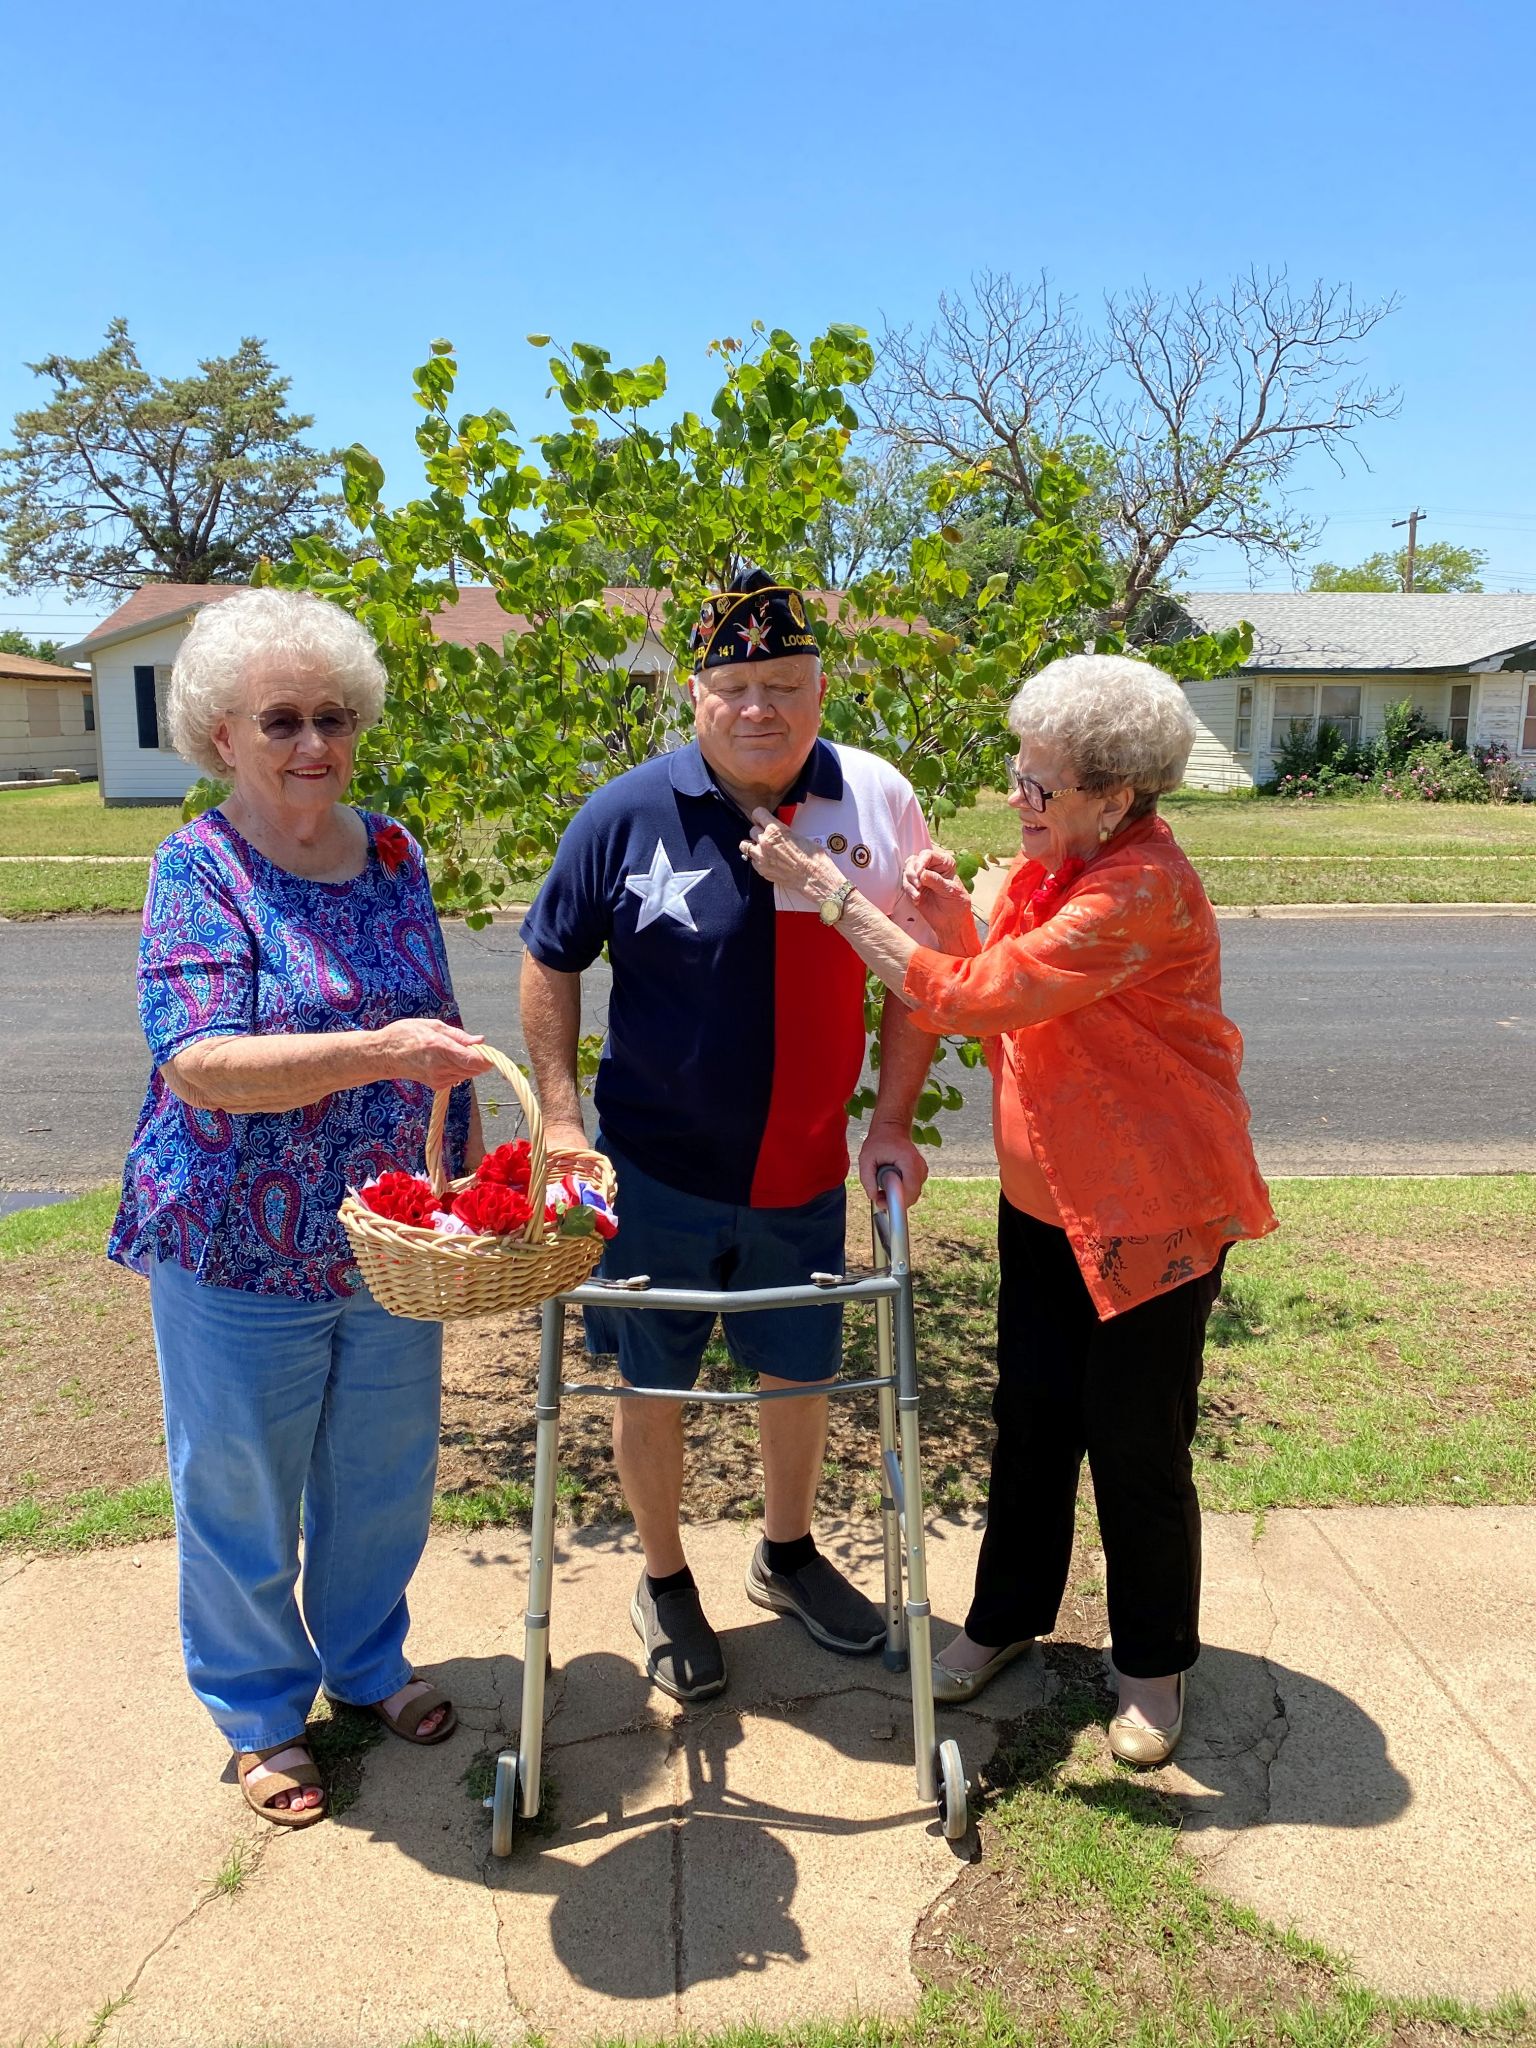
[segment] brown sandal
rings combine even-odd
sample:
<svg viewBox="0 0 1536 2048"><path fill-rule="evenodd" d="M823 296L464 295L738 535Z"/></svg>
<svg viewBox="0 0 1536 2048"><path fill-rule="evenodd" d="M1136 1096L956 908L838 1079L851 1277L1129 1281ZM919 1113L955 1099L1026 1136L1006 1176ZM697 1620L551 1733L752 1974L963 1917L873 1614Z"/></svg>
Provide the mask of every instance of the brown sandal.
<svg viewBox="0 0 1536 2048"><path fill-rule="evenodd" d="M352 1711L370 1714L381 1720L391 1732L407 1742L427 1746L443 1741L454 1732L458 1724L457 1714L449 1697L438 1688L422 1680L426 1687L425 1691L406 1702L395 1716L388 1714L382 1701L363 1706L352 1706ZM423 1735L416 1732L423 1720L433 1711L445 1707L447 1713L441 1725L431 1734ZM327 1695L334 1705L352 1705ZM414 1675L407 1683L418 1682Z"/></svg>
<svg viewBox="0 0 1536 2048"><path fill-rule="evenodd" d="M315 1787L323 1788L323 1781L312 1759L293 1768L274 1772L254 1786L247 1781L250 1772L273 1757L291 1749L302 1749L308 1754L308 1741L302 1737L254 1752L240 1753L237 1764L237 1774L246 1803L261 1817L278 1826L301 1828L327 1818L329 1802L323 1797L318 1807L276 1808L266 1802L286 1793L292 1793Z"/></svg>

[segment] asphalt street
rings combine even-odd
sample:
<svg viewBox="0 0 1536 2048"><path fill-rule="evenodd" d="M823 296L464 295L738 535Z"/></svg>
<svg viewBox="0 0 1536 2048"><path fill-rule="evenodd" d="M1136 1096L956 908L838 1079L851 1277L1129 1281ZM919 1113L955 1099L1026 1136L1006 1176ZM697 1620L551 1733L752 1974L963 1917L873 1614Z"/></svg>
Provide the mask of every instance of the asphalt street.
<svg viewBox="0 0 1536 2048"><path fill-rule="evenodd" d="M1492 917L1223 920L1226 1004L1246 1036L1245 1073L1260 1161L1270 1174L1536 1170L1536 918ZM80 1189L117 1178L143 1096L148 1066L134 1001L135 920L104 918L0 925L0 1189ZM448 937L455 983L466 1019L516 1059L523 1055L515 998L520 948L511 924ZM939 1173L990 1174L989 1082L951 1062L947 1070L966 1082L966 1107L942 1123L945 1141L933 1162ZM588 1030L602 1027L607 985L596 970L588 979Z"/></svg>

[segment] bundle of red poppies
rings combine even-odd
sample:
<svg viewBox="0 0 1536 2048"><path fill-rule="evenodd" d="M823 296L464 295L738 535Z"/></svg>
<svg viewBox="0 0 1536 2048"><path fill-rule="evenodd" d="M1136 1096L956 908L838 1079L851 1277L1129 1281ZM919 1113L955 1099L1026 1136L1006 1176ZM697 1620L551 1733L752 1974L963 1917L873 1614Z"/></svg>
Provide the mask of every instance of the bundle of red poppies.
<svg viewBox="0 0 1536 2048"><path fill-rule="evenodd" d="M391 1171L358 1189L360 1200L378 1216L455 1235L511 1236L525 1229L533 1212L530 1186L531 1148L526 1139L497 1147L482 1160L470 1186L439 1196L424 1178ZM544 1230L562 1236L596 1235L610 1239L618 1227L602 1193L582 1176L571 1172L545 1186Z"/></svg>

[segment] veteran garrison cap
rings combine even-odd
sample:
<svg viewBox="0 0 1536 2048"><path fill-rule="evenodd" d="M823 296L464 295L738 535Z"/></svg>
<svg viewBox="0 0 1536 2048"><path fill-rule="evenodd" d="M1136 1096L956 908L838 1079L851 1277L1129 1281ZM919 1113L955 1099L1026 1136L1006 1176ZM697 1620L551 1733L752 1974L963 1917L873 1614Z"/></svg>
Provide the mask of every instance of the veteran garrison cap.
<svg viewBox="0 0 1536 2048"><path fill-rule="evenodd" d="M809 624L801 591L776 581L765 569L744 566L727 590L715 593L705 602L690 642L699 669L819 651L816 637Z"/></svg>

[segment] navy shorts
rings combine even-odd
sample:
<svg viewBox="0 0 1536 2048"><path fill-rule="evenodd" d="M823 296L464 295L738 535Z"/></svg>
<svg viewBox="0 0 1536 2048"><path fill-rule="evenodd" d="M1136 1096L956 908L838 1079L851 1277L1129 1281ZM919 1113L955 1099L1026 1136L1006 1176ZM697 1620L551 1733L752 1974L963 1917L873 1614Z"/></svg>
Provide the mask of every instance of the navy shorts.
<svg viewBox="0 0 1536 2048"><path fill-rule="evenodd" d="M651 1178L598 1137L616 1172L618 1233L605 1248L598 1275L613 1279L648 1274L654 1284L720 1291L807 1284L813 1271L842 1273L845 1263L846 1193L842 1184L800 1207L766 1209L739 1207L678 1191ZM693 1388L716 1320L712 1314L642 1309L619 1311L586 1310L586 1349L593 1354L617 1354L621 1375L630 1385L681 1390ZM805 1382L829 1380L841 1370L842 1305L834 1303L802 1309L746 1312L720 1317L732 1359L745 1370Z"/></svg>

